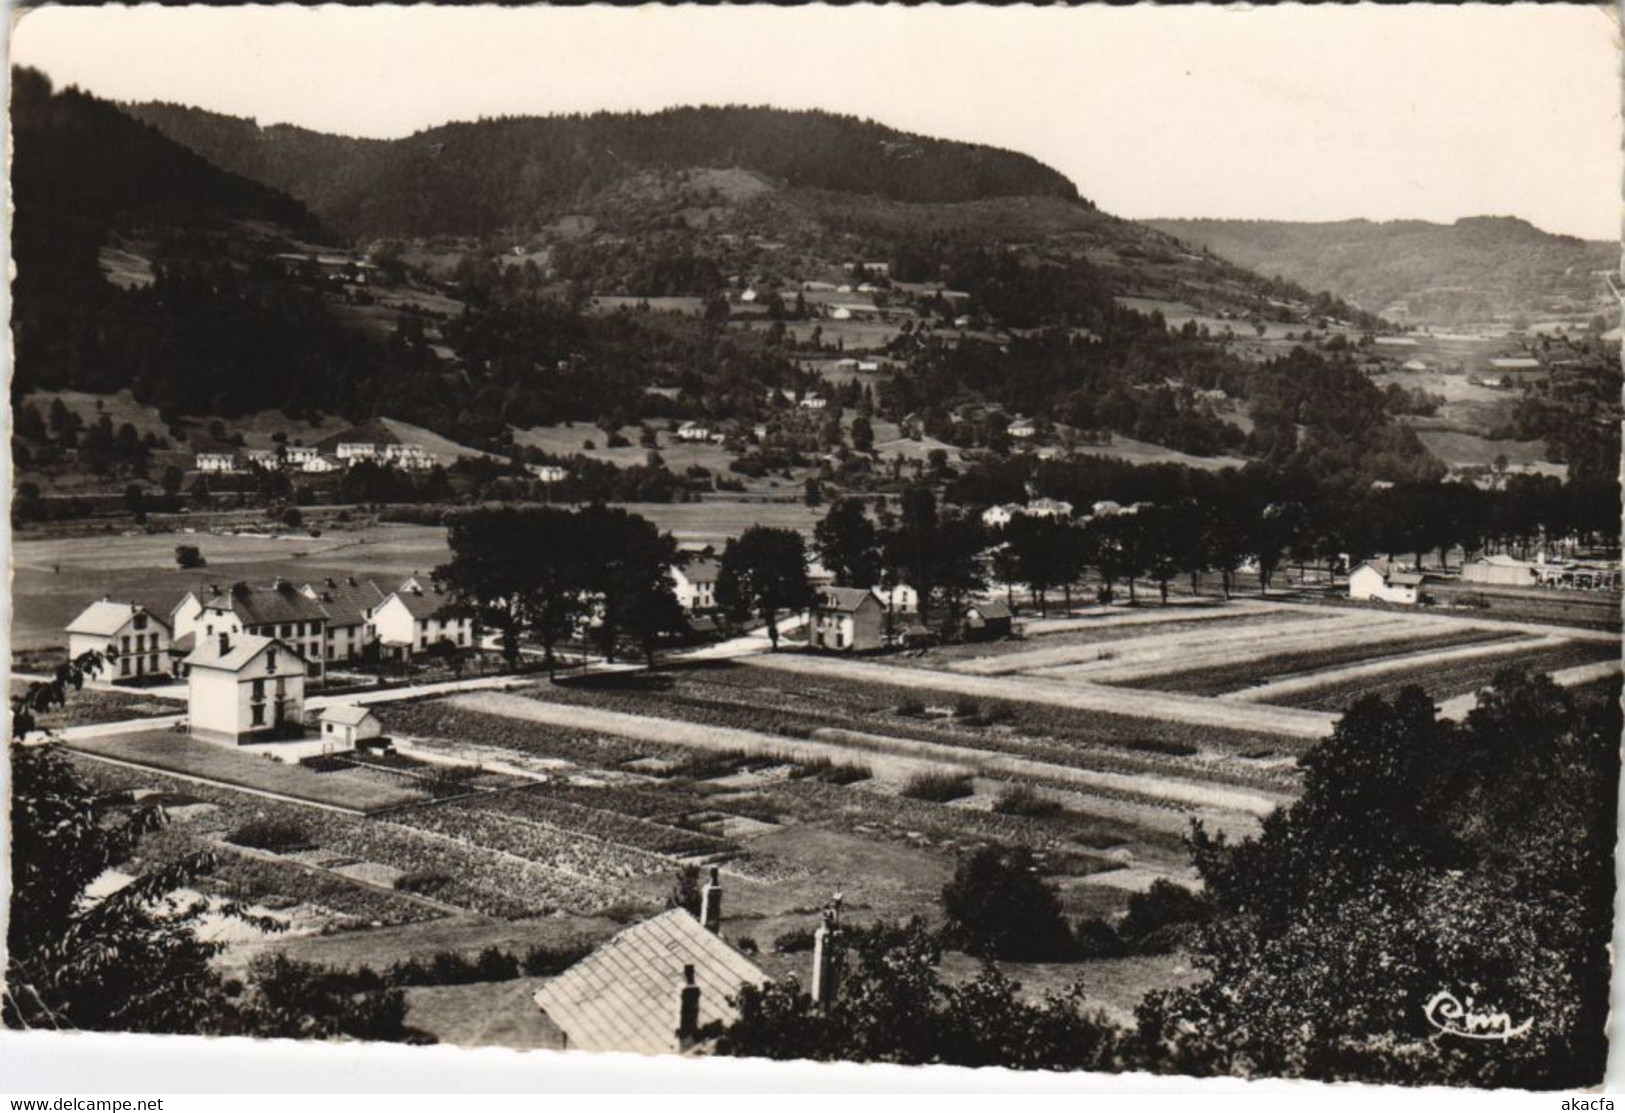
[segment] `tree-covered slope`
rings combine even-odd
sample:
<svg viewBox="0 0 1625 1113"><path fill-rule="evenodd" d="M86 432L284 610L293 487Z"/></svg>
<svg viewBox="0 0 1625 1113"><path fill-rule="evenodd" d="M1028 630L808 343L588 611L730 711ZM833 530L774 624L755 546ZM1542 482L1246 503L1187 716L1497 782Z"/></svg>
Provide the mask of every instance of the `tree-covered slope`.
<svg viewBox="0 0 1625 1113"><path fill-rule="evenodd" d="M169 104L136 104L124 108L221 166L283 188L350 235L483 235L510 228L533 229L621 182L644 172L700 167L739 168L763 174L787 187L831 190L907 202L959 202L1006 196L1042 196L1077 201L1076 187L1064 176L1031 157L995 148L910 135L869 121L827 113L751 107L682 107L649 114L608 113L547 117L511 117L451 123L391 141L347 139L287 126L262 128L253 122Z"/></svg>
<svg viewBox="0 0 1625 1113"><path fill-rule="evenodd" d="M1602 290L1593 272L1619 267L1619 245L1548 233L1523 220L1510 217L1472 217L1448 225L1420 221L1304 223L1268 221L1157 219L1145 223L1264 275L1278 275L1313 290L1330 289L1378 314L1403 304L1412 322L1480 321L1499 316L1586 312Z"/></svg>

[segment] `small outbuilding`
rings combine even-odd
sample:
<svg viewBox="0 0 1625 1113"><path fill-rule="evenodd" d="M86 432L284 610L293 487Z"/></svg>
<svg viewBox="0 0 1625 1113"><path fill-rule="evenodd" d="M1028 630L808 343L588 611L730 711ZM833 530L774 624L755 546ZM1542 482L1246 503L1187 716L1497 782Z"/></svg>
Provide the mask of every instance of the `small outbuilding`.
<svg viewBox="0 0 1625 1113"><path fill-rule="evenodd" d="M1013 615L1009 607L1003 602L995 600L975 603L967 609L963 622L962 633L966 641L987 641L1010 637L1013 632Z"/></svg>
<svg viewBox="0 0 1625 1113"><path fill-rule="evenodd" d="M1350 600L1386 602L1413 606L1421 601L1421 588L1424 578L1421 574L1394 570L1386 561L1370 560L1361 563L1352 570L1349 577L1349 596Z"/></svg>
<svg viewBox="0 0 1625 1113"><path fill-rule="evenodd" d="M366 708L355 704L341 704L326 708L320 715L320 733L324 753L340 752L355 749L361 742L382 737L382 725L376 715Z"/></svg>

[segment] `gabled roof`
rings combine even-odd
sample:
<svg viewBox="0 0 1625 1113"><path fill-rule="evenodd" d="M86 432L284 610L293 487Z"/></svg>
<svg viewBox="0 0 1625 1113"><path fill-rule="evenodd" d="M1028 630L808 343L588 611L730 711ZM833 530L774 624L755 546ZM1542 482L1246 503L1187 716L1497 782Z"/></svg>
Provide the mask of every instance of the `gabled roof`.
<svg viewBox="0 0 1625 1113"><path fill-rule="evenodd" d="M1391 585L1412 586L1420 585L1426 579L1421 573L1401 572L1389 572L1385 578L1387 583Z"/></svg>
<svg viewBox="0 0 1625 1113"><path fill-rule="evenodd" d="M452 604L453 600L449 594L431 588L423 591L397 590L391 593L386 599L391 598L399 599L415 620L422 621L438 617Z"/></svg>
<svg viewBox="0 0 1625 1113"><path fill-rule="evenodd" d="M544 985L535 995L535 1002L566 1035L570 1049L658 1054L680 1051L676 1033L678 991L684 980L684 967L692 964L700 991L699 1023L702 1028L712 1022L730 1023L738 1018L738 1010L727 1002L746 984L761 985L769 979L763 972L716 935L708 931L686 910L674 909L626 929L563 974Z"/></svg>
<svg viewBox="0 0 1625 1113"><path fill-rule="evenodd" d="M325 621L327 616L320 603L307 597L291 584L284 583L271 587L246 587L239 590L229 590L204 601L204 606L210 609L231 611L246 625L264 625L316 620Z"/></svg>
<svg viewBox="0 0 1625 1113"><path fill-rule="evenodd" d="M192 668L206 668L232 672L239 672L268 648L276 646L303 663L305 658L278 639L255 635L240 635L232 641L224 654L219 651L219 638L203 638L196 649L185 658L184 664Z"/></svg>
<svg viewBox="0 0 1625 1113"><path fill-rule="evenodd" d="M970 609L984 620L995 619L1009 619L1013 617L1010 608L1002 601L993 600L973 604Z"/></svg>
<svg viewBox="0 0 1625 1113"><path fill-rule="evenodd" d="M879 602L868 589L832 586L823 588L818 593L817 609L845 613L855 612L867 600L874 600L878 606Z"/></svg>
<svg viewBox="0 0 1625 1113"><path fill-rule="evenodd" d="M369 610L387 599L387 593L372 579L356 580L352 578L333 578L305 584L302 593L314 599L325 613L329 626L354 626L364 624Z"/></svg>
<svg viewBox="0 0 1625 1113"><path fill-rule="evenodd" d="M165 618L135 603L113 601L104 599L91 604L66 627L66 632L99 636L112 636L126 625L138 610L145 610L151 620L168 629L169 625Z"/></svg>
<svg viewBox="0 0 1625 1113"><path fill-rule="evenodd" d="M354 726L359 725L374 714L368 708L353 704L341 704L328 707L320 713L321 722L331 722L343 725Z"/></svg>
<svg viewBox="0 0 1625 1113"><path fill-rule="evenodd" d="M715 560L702 558L683 565L674 566L674 570L678 572L691 583L715 583L720 576L720 563Z"/></svg>

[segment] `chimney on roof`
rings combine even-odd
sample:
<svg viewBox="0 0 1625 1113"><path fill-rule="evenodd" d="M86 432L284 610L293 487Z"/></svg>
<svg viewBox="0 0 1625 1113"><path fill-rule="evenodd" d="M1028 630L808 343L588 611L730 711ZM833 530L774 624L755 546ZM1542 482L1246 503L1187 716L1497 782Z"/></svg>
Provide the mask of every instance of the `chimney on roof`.
<svg viewBox="0 0 1625 1113"><path fill-rule="evenodd" d="M723 893L717 866L711 866L709 874L709 881L701 888L701 913L699 918L702 926L713 933L719 933L722 913L722 899Z"/></svg>
<svg viewBox="0 0 1625 1113"><path fill-rule="evenodd" d="M842 897L838 892L824 911L821 925L814 934L813 965L811 979L811 997L816 1006L826 1006L833 1001L838 991L843 962L839 914Z"/></svg>
<svg viewBox="0 0 1625 1113"><path fill-rule="evenodd" d="M699 1029L699 1011L701 990L696 981L696 967L692 964L685 964L683 971L683 982L678 989L676 1034L679 1050L687 1050L697 1041Z"/></svg>

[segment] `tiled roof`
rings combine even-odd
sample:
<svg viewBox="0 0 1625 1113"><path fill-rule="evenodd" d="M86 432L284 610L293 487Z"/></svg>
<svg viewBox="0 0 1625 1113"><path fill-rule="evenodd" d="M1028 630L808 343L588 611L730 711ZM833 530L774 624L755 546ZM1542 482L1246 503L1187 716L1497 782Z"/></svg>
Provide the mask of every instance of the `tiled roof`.
<svg viewBox="0 0 1625 1113"><path fill-rule="evenodd" d="M196 649L185 658L184 664L190 667L211 668L234 672L238 672L267 648L275 644L302 662L304 658L291 648L275 639L256 635L239 635L229 646L224 654L219 652L219 638L204 638Z"/></svg>
<svg viewBox="0 0 1625 1113"><path fill-rule="evenodd" d="M356 581L349 578L336 578L330 580L310 582L306 585L326 614L329 626L353 626L365 624L367 611L387 599L386 592L372 579Z"/></svg>
<svg viewBox="0 0 1625 1113"><path fill-rule="evenodd" d="M138 608L138 604L100 600L91 604L68 625L67 632L101 636L115 635L132 617ZM149 618L168 629L168 622L157 613L148 611Z"/></svg>
<svg viewBox="0 0 1625 1113"><path fill-rule="evenodd" d="M983 620L1012 619L1012 613L1007 605L1001 601L994 600L974 604L972 608Z"/></svg>
<svg viewBox="0 0 1625 1113"><path fill-rule="evenodd" d="M769 979L763 972L682 909L674 909L622 931L603 946L537 991L535 1002L566 1035L570 1049L658 1054L680 1051L676 1033L678 991L684 980L684 966L693 965L700 992L699 1023L702 1028L713 1022L732 1023L739 1013L728 1001L744 984L761 985Z"/></svg>
<svg viewBox="0 0 1625 1113"><path fill-rule="evenodd" d="M683 576L692 583L715 583L720 575L720 565L718 561L707 559L699 559L678 567Z"/></svg>
<svg viewBox="0 0 1625 1113"><path fill-rule="evenodd" d="M415 620L422 621L441 616L441 612L452 605L451 595L431 589L422 591L400 590L393 592L394 597L400 599Z"/></svg>
<svg viewBox="0 0 1625 1113"><path fill-rule="evenodd" d="M250 587L240 591L227 591L206 601L204 605L210 609L231 610L247 625L275 624L326 619L326 613L320 604L306 597L290 584L274 587Z"/></svg>
<svg viewBox="0 0 1625 1113"><path fill-rule="evenodd" d="M818 609L847 613L856 611L866 599L874 599L873 593L867 589L843 587L826 587L819 591Z"/></svg>

